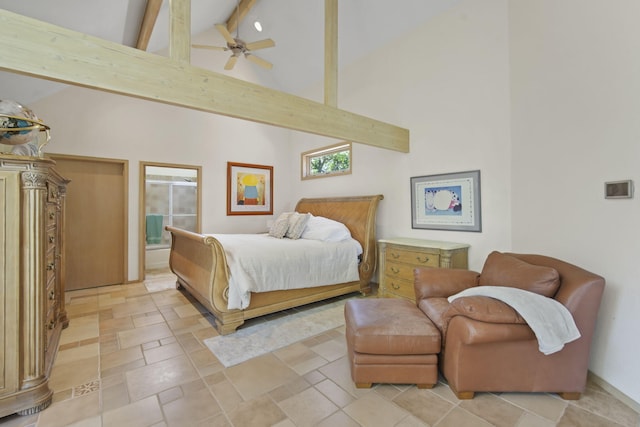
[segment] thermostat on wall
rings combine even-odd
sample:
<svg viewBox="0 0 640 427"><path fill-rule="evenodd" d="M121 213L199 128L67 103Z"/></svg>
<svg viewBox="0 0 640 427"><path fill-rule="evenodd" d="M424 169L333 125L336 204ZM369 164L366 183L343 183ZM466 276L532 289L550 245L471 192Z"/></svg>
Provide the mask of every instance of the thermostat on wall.
<svg viewBox="0 0 640 427"><path fill-rule="evenodd" d="M610 199L629 198L633 197L633 180L624 180L622 181L605 182L605 198Z"/></svg>

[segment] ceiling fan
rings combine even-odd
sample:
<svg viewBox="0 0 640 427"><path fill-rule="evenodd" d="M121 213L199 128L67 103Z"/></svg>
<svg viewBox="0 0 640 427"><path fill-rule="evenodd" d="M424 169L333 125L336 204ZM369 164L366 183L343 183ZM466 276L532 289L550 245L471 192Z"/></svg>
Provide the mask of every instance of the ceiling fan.
<svg viewBox="0 0 640 427"><path fill-rule="evenodd" d="M239 38L239 21L236 30L236 37L234 38L228 30L226 24L216 24L215 26L224 38L227 43L226 47L206 45L196 44L192 44L193 48L227 51L231 51L232 55L228 60L224 68L226 70L232 70L236 63L239 56L244 55L246 59L258 65L267 69L271 69L273 64L259 57L255 56L252 52L256 50L267 48L275 46L275 42L271 39L266 39L254 42L248 43ZM239 3L237 3L237 13L239 18Z"/></svg>

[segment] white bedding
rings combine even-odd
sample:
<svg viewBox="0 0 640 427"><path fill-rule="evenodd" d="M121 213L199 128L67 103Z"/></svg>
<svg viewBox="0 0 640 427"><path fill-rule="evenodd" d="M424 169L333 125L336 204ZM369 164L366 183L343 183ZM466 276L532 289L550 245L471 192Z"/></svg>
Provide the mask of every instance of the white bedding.
<svg viewBox="0 0 640 427"><path fill-rule="evenodd" d="M259 292L320 286L355 281L359 280L358 265L358 256L363 252L360 243L354 239L345 240L340 242L327 242L305 239L278 239L265 234L210 234L223 245L230 272L228 309L244 309L250 304L250 292Z"/></svg>

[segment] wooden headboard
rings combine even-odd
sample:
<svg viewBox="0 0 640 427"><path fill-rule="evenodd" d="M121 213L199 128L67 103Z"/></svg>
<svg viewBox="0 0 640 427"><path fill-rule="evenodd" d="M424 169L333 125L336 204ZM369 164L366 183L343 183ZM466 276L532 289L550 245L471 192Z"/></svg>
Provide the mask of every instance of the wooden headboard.
<svg viewBox="0 0 640 427"><path fill-rule="evenodd" d="M316 216L322 216L345 224L350 231L353 238L359 241L363 248L363 253L360 271L361 280L370 280L375 268L377 260L376 221L378 202L383 199L383 195L334 197L328 198L303 198L298 201L295 210L302 213L310 213Z"/></svg>

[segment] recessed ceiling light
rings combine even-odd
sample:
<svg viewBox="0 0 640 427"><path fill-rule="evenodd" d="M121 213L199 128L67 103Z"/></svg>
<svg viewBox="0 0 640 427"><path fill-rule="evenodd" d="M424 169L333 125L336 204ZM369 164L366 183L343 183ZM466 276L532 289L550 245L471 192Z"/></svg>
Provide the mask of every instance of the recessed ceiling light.
<svg viewBox="0 0 640 427"><path fill-rule="evenodd" d="M255 21L254 22L254 27L258 32L262 32L262 27L261 23L257 20Z"/></svg>

